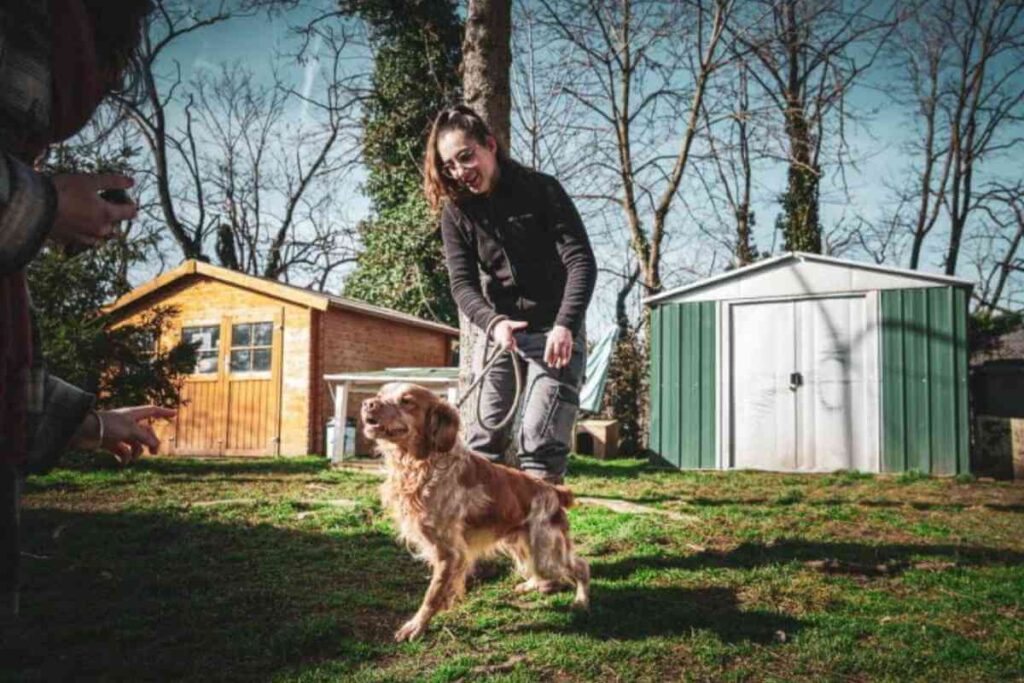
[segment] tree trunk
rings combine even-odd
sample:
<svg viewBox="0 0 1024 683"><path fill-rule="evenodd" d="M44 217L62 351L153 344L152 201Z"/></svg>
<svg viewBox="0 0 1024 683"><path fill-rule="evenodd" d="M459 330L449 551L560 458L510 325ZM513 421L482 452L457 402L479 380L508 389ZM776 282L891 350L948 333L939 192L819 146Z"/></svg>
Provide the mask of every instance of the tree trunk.
<svg viewBox="0 0 1024 683"><path fill-rule="evenodd" d="M510 84L511 48L511 0L469 0L462 51L463 55L462 72L465 103L479 113L491 129L502 149L508 151L510 147L510 117L511 107Z"/></svg>
<svg viewBox="0 0 1024 683"><path fill-rule="evenodd" d="M491 129L502 148L509 151L511 104L510 94L511 34L511 0L469 0L462 50L464 59L461 68L465 103L479 113ZM475 327L460 310L460 359L459 382L461 396L473 379L472 363L478 347L485 342L483 331ZM476 419L479 392L476 392L463 403L460 411L463 425L467 425Z"/></svg>
<svg viewBox="0 0 1024 683"><path fill-rule="evenodd" d="M797 23L796 0L787 0L784 11L786 52L788 60L785 98L787 107L785 127L790 149L787 190L783 200L783 230L786 250L821 253L821 230L818 217L818 171L812 159L813 144L809 123L806 115L801 66L806 58L806 48L803 44Z"/></svg>

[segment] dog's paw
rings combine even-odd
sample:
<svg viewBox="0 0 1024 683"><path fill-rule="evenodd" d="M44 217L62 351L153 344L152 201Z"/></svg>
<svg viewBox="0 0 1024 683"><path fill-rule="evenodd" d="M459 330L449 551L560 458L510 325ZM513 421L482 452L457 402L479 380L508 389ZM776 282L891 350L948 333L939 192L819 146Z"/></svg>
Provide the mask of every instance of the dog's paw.
<svg viewBox="0 0 1024 683"><path fill-rule="evenodd" d="M514 587L514 593L521 594L529 592L535 589L536 585L532 579L525 581L518 584Z"/></svg>
<svg viewBox="0 0 1024 683"><path fill-rule="evenodd" d="M396 632L394 637L397 642L403 642L415 640L425 631L426 625L416 618L412 618L407 622Z"/></svg>
<svg viewBox="0 0 1024 683"><path fill-rule="evenodd" d="M582 595L578 593L571 604L571 609L579 611L585 611L589 609L589 596L585 594Z"/></svg>

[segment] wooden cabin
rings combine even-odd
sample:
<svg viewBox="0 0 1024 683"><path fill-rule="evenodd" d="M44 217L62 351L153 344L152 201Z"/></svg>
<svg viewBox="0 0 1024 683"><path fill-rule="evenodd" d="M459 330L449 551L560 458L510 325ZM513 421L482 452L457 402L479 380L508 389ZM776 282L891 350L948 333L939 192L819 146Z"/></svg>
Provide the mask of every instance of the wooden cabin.
<svg viewBox="0 0 1024 683"><path fill-rule="evenodd" d="M159 307L174 309L173 321L156 343L167 349L183 338L198 346L195 372L184 380L178 415L172 423L156 424L163 454L250 456L297 455L324 452L324 427L333 410L329 390L322 378L329 373L376 370L398 366L438 367L452 365L456 328L353 300L300 288L191 260L120 297L108 308L115 326L139 320ZM347 412L354 417L360 408L355 402Z"/></svg>

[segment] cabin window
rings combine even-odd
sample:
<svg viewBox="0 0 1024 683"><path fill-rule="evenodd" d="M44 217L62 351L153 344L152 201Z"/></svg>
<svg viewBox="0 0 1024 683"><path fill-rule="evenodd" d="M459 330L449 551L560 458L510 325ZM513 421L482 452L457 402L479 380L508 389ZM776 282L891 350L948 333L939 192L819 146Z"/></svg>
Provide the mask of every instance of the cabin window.
<svg viewBox="0 0 1024 683"><path fill-rule="evenodd" d="M158 346L159 338L157 330L150 328L139 328L134 333L131 339L137 346L137 350L140 356L150 361L154 360L158 353Z"/></svg>
<svg viewBox="0 0 1024 683"><path fill-rule="evenodd" d="M273 322L257 322L236 324L232 325L232 332L230 362L230 368L232 372L252 372L269 371L271 366L271 352L273 332Z"/></svg>
<svg viewBox="0 0 1024 683"><path fill-rule="evenodd" d="M198 374L213 374L217 372L218 368L220 326L196 326L194 327L183 327L182 332L183 341L196 349L196 364L194 372Z"/></svg>

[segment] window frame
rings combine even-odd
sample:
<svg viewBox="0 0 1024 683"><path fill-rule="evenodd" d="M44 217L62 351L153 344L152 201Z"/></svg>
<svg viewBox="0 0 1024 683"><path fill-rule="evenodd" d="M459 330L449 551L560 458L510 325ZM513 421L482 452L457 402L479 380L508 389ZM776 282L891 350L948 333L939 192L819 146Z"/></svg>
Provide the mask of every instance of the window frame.
<svg viewBox="0 0 1024 683"><path fill-rule="evenodd" d="M198 355L200 349L197 349L197 353L196 364L189 376L190 379L195 380L215 381L220 375L222 363L221 364L222 349L221 345L222 327L220 323L198 321L182 325L180 333L180 338L182 342L186 342L186 333L188 330L209 328L217 330L217 346L211 349L206 349L207 352L214 351L217 353L213 356L216 362L214 371L202 372L198 371L200 359Z"/></svg>
<svg viewBox="0 0 1024 683"><path fill-rule="evenodd" d="M277 324L275 320L259 319L255 320L231 320L229 326L229 344L226 348L226 369L228 374L256 378L265 378L270 377L273 367L274 357L273 357L275 325ZM249 369L241 370L235 370L232 365L232 357L235 351L245 351L249 351ZM269 344L256 346L253 332L256 325L268 325L270 329L270 335ZM269 366L265 369L253 369L252 365L255 357L255 351L266 349L269 359ZM246 326L250 327L248 344L236 346L234 341L235 335L235 327Z"/></svg>

